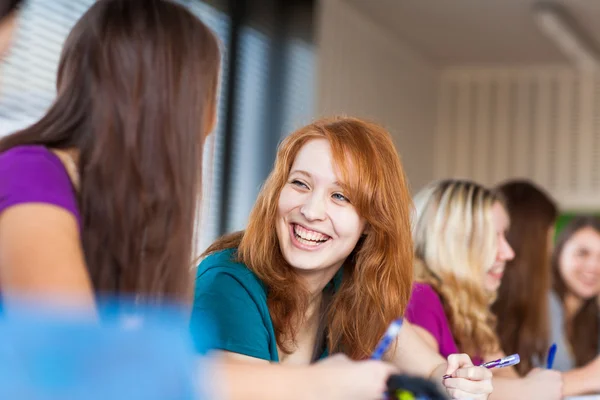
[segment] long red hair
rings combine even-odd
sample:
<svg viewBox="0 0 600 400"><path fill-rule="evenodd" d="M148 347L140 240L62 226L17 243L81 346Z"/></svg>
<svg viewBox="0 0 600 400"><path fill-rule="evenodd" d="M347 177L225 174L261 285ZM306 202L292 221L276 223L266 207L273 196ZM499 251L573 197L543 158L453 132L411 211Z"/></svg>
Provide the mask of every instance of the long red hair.
<svg viewBox="0 0 600 400"><path fill-rule="evenodd" d="M356 247L344 263L342 283L323 312L329 352L342 352L354 359L363 359L369 356L392 320L404 314L410 295L413 273L413 251L410 220L412 201L399 156L388 132L381 126L354 118L321 119L289 135L280 145L273 170L267 179L251 212L246 230L221 238L207 250L206 254L229 248L237 248L237 258L258 276L268 288L268 304L279 347L285 352L292 352L297 329L307 309L309 294L281 254L275 227L279 196L286 182L295 157L304 144L313 139L324 138L330 142L334 162L341 172L341 181L359 215L368 222L368 233L360 239Z"/></svg>

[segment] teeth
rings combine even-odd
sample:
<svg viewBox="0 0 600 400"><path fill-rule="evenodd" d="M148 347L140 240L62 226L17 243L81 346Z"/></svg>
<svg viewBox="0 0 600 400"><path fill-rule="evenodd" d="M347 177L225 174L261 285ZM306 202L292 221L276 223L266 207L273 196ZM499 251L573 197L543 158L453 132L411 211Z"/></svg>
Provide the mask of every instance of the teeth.
<svg viewBox="0 0 600 400"><path fill-rule="evenodd" d="M294 232L298 238L298 239L302 239L302 243L309 242L316 243L325 241L329 238L327 236L317 232L310 230L308 230L300 226L295 224L294 227Z"/></svg>
<svg viewBox="0 0 600 400"><path fill-rule="evenodd" d="M300 242L306 245L311 246L315 246L315 247L321 244L323 242L317 242L304 239L301 237L297 236L296 239Z"/></svg>

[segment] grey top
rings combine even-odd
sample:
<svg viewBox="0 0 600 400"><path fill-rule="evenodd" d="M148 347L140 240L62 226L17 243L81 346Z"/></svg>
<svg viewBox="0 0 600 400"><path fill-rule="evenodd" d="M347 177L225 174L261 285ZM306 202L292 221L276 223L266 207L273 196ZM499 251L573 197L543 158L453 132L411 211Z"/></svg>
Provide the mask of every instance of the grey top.
<svg viewBox="0 0 600 400"><path fill-rule="evenodd" d="M549 296L550 343L556 343L557 349L553 369L564 372L573 369L575 366L575 360L570 347L564 326L565 317L563 307L560 298L554 291L550 291ZM543 360L543 367L545 367L546 360Z"/></svg>
<svg viewBox="0 0 600 400"><path fill-rule="evenodd" d="M559 296L552 290L549 295L550 343L556 343L557 349L553 369L564 372L575 368L576 364L564 327L565 316L563 307ZM546 360L538 366L545 368Z"/></svg>

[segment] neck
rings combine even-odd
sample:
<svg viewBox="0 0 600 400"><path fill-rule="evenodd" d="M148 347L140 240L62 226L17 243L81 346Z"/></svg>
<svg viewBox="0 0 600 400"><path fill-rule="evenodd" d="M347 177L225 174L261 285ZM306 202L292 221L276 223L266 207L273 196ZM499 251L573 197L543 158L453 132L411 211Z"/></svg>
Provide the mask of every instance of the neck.
<svg viewBox="0 0 600 400"><path fill-rule="evenodd" d="M304 274L301 270L299 273L300 278L302 282L308 290L310 295L310 300L312 304L316 300L320 301L322 294L324 288L333 278L338 271L339 267L329 268L324 270L316 271L305 271Z"/></svg>
<svg viewBox="0 0 600 400"><path fill-rule="evenodd" d="M321 304L322 298L323 298L322 293L322 292L319 293L311 296L308 308L306 312L306 316L305 316L307 321L312 321L313 318L318 315Z"/></svg>
<svg viewBox="0 0 600 400"><path fill-rule="evenodd" d="M568 292L565 297L564 304L566 316L567 321L571 321L583 305L584 301L580 298Z"/></svg>

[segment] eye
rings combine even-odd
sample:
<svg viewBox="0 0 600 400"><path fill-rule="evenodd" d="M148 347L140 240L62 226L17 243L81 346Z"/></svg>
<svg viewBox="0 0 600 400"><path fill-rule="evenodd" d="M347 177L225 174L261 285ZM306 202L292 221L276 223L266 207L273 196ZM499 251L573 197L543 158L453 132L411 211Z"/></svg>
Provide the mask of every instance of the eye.
<svg viewBox="0 0 600 400"><path fill-rule="evenodd" d="M576 253L577 256L580 257L584 257L588 256L588 252L587 249L579 249Z"/></svg>
<svg viewBox="0 0 600 400"><path fill-rule="evenodd" d="M331 196L335 199L339 201L346 202L348 202L349 204L349 199L347 198L343 195L339 193L335 193Z"/></svg>
<svg viewBox="0 0 600 400"><path fill-rule="evenodd" d="M307 189L308 189L308 186L300 180L295 179L291 181L291 184L300 188Z"/></svg>

